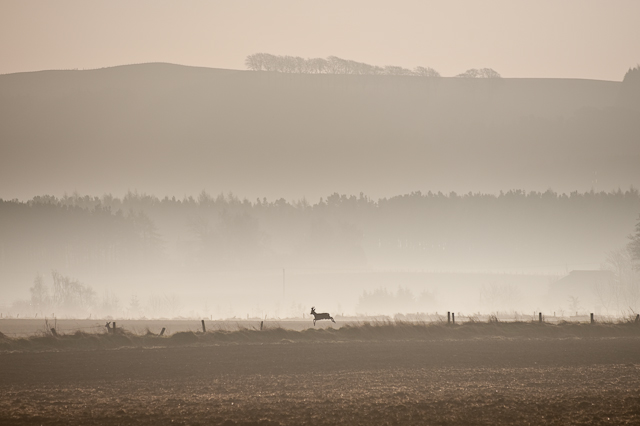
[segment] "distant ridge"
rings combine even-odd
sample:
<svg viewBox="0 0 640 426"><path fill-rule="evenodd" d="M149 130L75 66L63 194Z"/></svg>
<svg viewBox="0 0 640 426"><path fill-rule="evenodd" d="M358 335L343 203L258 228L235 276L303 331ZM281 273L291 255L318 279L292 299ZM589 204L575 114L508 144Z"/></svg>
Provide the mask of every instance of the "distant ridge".
<svg viewBox="0 0 640 426"><path fill-rule="evenodd" d="M498 79L418 78L410 76L281 74L273 72L217 69L161 63L147 63L89 70L43 71L0 75L0 198L29 197L36 194L78 191L85 193L124 193L128 188L155 193L194 194L205 188L212 192L233 191L247 197L316 197L333 191L381 196L418 190L497 191L510 188L571 190L608 189L640 184L637 112L619 105L621 82L573 79L502 78Z"/></svg>

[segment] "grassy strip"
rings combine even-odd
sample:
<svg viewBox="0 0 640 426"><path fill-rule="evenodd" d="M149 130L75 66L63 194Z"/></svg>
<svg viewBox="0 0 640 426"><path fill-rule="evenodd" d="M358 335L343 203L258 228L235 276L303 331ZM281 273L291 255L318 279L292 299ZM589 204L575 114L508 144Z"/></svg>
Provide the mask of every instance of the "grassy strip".
<svg viewBox="0 0 640 426"><path fill-rule="evenodd" d="M0 351L29 351L50 350L99 349L129 347L163 347L197 345L209 345L231 343L279 343L325 341L345 342L350 341L434 340L451 339L504 338L543 338L640 337L640 323L629 321L591 324L564 322L556 324L532 322L500 322L495 320L488 322L467 322L460 324L403 322L399 321L366 322L356 325L347 325L337 328L316 329L312 328L300 331L286 329L279 326L266 328L262 331L252 328L243 328L233 331L215 330L204 333L190 331L161 336L148 332L144 334L136 334L121 328L114 333L89 333L78 331L71 334L58 334L44 333L24 338L12 338L0 333Z"/></svg>

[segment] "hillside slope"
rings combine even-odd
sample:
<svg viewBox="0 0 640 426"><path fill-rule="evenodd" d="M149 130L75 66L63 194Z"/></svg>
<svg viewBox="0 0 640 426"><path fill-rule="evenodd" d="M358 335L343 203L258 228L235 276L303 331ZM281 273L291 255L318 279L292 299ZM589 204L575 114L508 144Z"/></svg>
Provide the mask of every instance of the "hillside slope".
<svg viewBox="0 0 640 426"><path fill-rule="evenodd" d="M211 192L230 191L249 197L315 198L331 193L366 193L375 197L421 190L496 192L503 189L544 190L551 187L559 191L622 188L640 184L639 113L617 106L621 88L620 82L556 79L473 79L330 75L300 75L198 68L166 64L144 64L85 71L50 71L0 75L0 198L26 198L37 194L70 192L119 194L131 189L163 195L195 194L204 188Z"/></svg>

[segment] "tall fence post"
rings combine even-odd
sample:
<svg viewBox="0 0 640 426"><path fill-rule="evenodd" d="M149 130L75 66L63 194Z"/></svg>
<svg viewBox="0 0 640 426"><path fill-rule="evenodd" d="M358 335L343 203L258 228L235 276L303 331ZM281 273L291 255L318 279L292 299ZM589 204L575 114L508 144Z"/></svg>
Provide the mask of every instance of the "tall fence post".
<svg viewBox="0 0 640 426"><path fill-rule="evenodd" d="M166 329L167 328L163 327L160 333L160 336L163 336L164 333Z"/></svg>
<svg viewBox="0 0 640 426"><path fill-rule="evenodd" d="M116 323L114 320L113 325L112 332L115 333L116 333Z"/></svg>
<svg viewBox="0 0 640 426"><path fill-rule="evenodd" d="M202 332L205 333L206 333L205 321L203 320L201 321L202 325Z"/></svg>
<svg viewBox="0 0 640 426"><path fill-rule="evenodd" d="M590 315L590 323L593 324L594 322L594 315L592 312Z"/></svg>
<svg viewBox="0 0 640 426"><path fill-rule="evenodd" d="M451 322L451 312L449 311L447 312L448 324L452 323Z"/></svg>
<svg viewBox="0 0 640 426"><path fill-rule="evenodd" d="M263 321L261 321L260 327L260 331L264 330L263 329Z"/></svg>
<svg viewBox="0 0 640 426"><path fill-rule="evenodd" d="M452 323L455 324L455 313L453 313L451 314L452 318Z"/></svg>
<svg viewBox="0 0 640 426"><path fill-rule="evenodd" d="M543 313L539 312L539 322L542 323L542 314Z"/></svg>

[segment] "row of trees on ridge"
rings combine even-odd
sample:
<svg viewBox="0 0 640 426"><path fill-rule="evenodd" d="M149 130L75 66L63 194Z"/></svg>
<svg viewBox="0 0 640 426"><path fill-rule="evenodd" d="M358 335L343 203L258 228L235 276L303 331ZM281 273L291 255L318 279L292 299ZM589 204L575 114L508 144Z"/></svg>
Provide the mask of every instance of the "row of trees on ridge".
<svg viewBox="0 0 640 426"><path fill-rule="evenodd" d="M398 66L389 65L382 67L332 56L326 58L306 58L284 55L274 55L266 53L257 53L247 56L245 64L248 69L254 71L269 71L285 73L316 74L337 74L370 75L410 76L425 77L441 77L439 72L432 68L419 66L412 70ZM501 78L500 74L494 70L489 68L470 69L456 76L464 78Z"/></svg>

